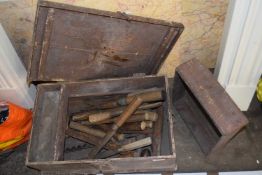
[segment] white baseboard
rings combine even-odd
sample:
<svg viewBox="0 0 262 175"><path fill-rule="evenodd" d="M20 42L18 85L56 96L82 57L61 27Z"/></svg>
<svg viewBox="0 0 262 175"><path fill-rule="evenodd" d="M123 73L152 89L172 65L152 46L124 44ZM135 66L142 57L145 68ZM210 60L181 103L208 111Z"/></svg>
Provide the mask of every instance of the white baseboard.
<svg viewBox="0 0 262 175"><path fill-rule="evenodd" d="M232 85L228 85L226 88L227 93L229 93L234 102L237 104L240 109L240 110L245 111L247 110L253 97L254 91L256 90L256 86L248 86Z"/></svg>

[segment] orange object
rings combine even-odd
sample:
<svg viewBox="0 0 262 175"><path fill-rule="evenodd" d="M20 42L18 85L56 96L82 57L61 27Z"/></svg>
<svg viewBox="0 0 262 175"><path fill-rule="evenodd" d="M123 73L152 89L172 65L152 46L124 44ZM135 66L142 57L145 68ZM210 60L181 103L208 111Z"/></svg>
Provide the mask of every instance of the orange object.
<svg viewBox="0 0 262 175"><path fill-rule="evenodd" d="M1 124L0 125L0 152L9 149L13 148L23 143L29 139L29 136L32 125L32 113L31 111L11 103L8 103L9 110L9 114L7 120Z"/></svg>

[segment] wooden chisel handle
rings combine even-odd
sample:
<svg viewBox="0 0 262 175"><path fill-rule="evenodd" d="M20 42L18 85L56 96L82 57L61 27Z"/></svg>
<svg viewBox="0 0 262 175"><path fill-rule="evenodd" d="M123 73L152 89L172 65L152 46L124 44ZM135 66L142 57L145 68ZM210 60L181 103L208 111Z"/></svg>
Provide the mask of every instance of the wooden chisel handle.
<svg viewBox="0 0 262 175"><path fill-rule="evenodd" d="M71 121L69 125L70 128L86 133L97 137L103 138L106 134L106 133L100 130L91 128L76 122Z"/></svg>
<svg viewBox="0 0 262 175"><path fill-rule="evenodd" d="M144 101L139 97L135 97L132 101L120 116L118 120L115 123L115 125L119 126L118 127L118 128L122 126L125 122L135 111L142 103Z"/></svg>
<svg viewBox="0 0 262 175"><path fill-rule="evenodd" d="M125 152L134 150L140 148L151 145L152 143L152 141L151 137L146 137L148 138L141 139L137 141L127 144L122 146L116 150L112 151L108 151L104 152L97 156L100 158L106 158L112 156L121 152Z"/></svg>
<svg viewBox="0 0 262 175"><path fill-rule="evenodd" d="M126 131L141 131L146 129L147 128L152 128L153 124L153 122L151 121L144 121L140 122L132 123L127 123L125 124L120 128L122 132L123 130Z"/></svg>
<svg viewBox="0 0 262 175"><path fill-rule="evenodd" d="M139 114L135 114L130 117L126 122L126 123L130 123L144 121L156 121L158 117L158 114L155 112L144 111L146 112ZM91 123L90 121L89 125L95 124L99 124L112 123L118 120L119 117L114 117L116 118L104 119L106 120L100 120L99 122Z"/></svg>
<svg viewBox="0 0 262 175"><path fill-rule="evenodd" d="M89 113L85 113L81 114L73 115L72 118L73 121L78 121L87 120L89 117Z"/></svg>
<svg viewBox="0 0 262 175"><path fill-rule="evenodd" d="M141 130L145 130L147 128L152 128L153 126L153 122L151 121L142 121L140 125L141 129Z"/></svg>
<svg viewBox="0 0 262 175"><path fill-rule="evenodd" d="M141 98L143 101L144 102L150 102L163 100L164 96L163 98L163 94L162 90L158 90L149 92L142 93L137 95L137 97ZM131 102L134 97L135 96L127 96L126 101L128 105Z"/></svg>
<svg viewBox="0 0 262 175"><path fill-rule="evenodd" d="M89 115L89 122L91 123L95 123L106 120L107 119L111 118L111 117L110 113L106 112L100 112L102 113L98 113Z"/></svg>
<svg viewBox="0 0 262 175"><path fill-rule="evenodd" d="M137 141L121 146L118 150L120 152L126 151L130 151L136 149L147 146L152 144L152 140L151 137L146 137L148 138L141 139Z"/></svg>
<svg viewBox="0 0 262 175"><path fill-rule="evenodd" d="M132 101L126 108L124 111L120 116L119 120L117 120L115 124L112 125L112 130L107 133L107 134L101 142L101 144L94 148L93 148L89 154L89 158L94 158L97 154L107 143L114 135L117 131L124 123L135 111L142 103L143 102L141 98L137 97L135 97Z"/></svg>
<svg viewBox="0 0 262 175"><path fill-rule="evenodd" d="M161 89L157 89L159 90L150 91L135 95L136 96L129 96L122 98L118 99L117 101L113 101L103 104L100 106L102 109L118 107L119 106L124 106L129 104L133 99L137 97L141 98L143 102L149 102L160 101L164 99L164 95L162 90Z"/></svg>
<svg viewBox="0 0 262 175"><path fill-rule="evenodd" d="M73 115L72 118L73 121L79 121L88 120L90 115L96 114L99 112L95 111L89 111L91 112L86 112L79 114ZM141 105L136 112L136 114L140 114L144 112L142 110L150 109L159 107L164 103L162 102L155 102L157 103L153 103L145 104ZM123 112L124 108L125 107L118 107L116 108L105 110L102 112L99 113L106 113L110 114L110 118L120 115Z"/></svg>

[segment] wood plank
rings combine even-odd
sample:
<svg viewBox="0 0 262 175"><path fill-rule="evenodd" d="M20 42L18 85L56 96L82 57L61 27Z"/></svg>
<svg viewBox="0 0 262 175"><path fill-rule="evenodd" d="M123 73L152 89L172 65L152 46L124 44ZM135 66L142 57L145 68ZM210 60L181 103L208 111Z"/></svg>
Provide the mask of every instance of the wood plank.
<svg viewBox="0 0 262 175"><path fill-rule="evenodd" d="M39 68L39 79L42 79L44 77L45 69L45 65L48 54L49 47L50 45L50 41L52 33L53 25L54 21L54 17L55 11L53 8L49 8L48 11L46 20L45 25L46 23L45 28L44 35L42 44L42 48L40 57Z"/></svg>
<svg viewBox="0 0 262 175"><path fill-rule="evenodd" d="M164 117L163 114L163 107L159 107L157 110L158 116L158 118L156 122L154 122L154 124L152 136L153 143L152 144L152 155L155 156L159 156L161 153L161 146L162 130Z"/></svg>
<svg viewBox="0 0 262 175"><path fill-rule="evenodd" d="M61 124L58 123L59 120L57 116L59 112L59 100L61 97L60 91L42 91L40 87L40 93L38 93L34 115L33 125L31 137L29 145L29 152L27 160L28 161L38 162L43 161L51 161L60 159L61 153L58 149L61 147L56 147L57 143L60 142L60 138L58 138L57 132L57 128L59 128Z"/></svg>
<svg viewBox="0 0 262 175"><path fill-rule="evenodd" d="M124 15L120 13L107 12L98 10L88 9L56 3L41 1L39 3L35 30L35 44L38 47L34 47L31 68L29 76L29 81L71 81L93 79L131 76L135 73L154 74L157 72L180 35L183 30L183 24L172 23L146 18Z"/></svg>
<svg viewBox="0 0 262 175"><path fill-rule="evenodd" d="M223 88L215 79L209 70L199 63L196 59L193 59L179 66L176 71L193 94L208 114L222 135L230 134L237 131L248 123L248 121L244 114L242 113Z"/></svg>
<svg viewBox="0 0 262 175"><path fill-rule="evenodd" d="M192 96L191 98L188 94L182 98L175 103L176 109L179 113L182 119L183 119L187 126L190 130L195 138L197 142L200 146L201 150L207 155L212 149L215 146L219 139L219 135L216 133L207 119L208 115L207 117L205 113L203 110L202 111L200 106L196 104L196 102L192 100Z"/></svg>

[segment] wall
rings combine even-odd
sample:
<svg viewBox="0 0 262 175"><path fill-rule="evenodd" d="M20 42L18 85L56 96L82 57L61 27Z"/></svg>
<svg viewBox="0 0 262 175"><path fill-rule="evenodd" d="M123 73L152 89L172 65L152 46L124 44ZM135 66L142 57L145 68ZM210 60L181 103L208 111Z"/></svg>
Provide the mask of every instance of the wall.
<svg viewBox="0 0 262 175"><path fill-rule="evenodd" d="M256 0L248 1L246 0L231 0L229 6L225 24L225 28L221 43L221 47L218 56L217 65L215 71L215 76L226 91L242 111L247 111L256 91L258 81L261 76L262 72L262 27L261 23L262 19L262 0Z"/></svg>
<svg viewBox="0 0 262 175"><path fill-rule="evenodd" d="M228 0L147 0L50 0L52 1L59 2L92 8L111 11L120 11L135 15L143 16L171 21L182 22L185 26L185 30L182 35L177 44L173 49L158 74L167 74L170 78L174 73L175 67L185 61L193 58L197 58L208 67L214 67L215 65L221 37ZM36 4L37 4L36 0L16 0L0 3L0 22L4 27L16 48L18 53L26 65L30 55L32 34Z"/></svg>

